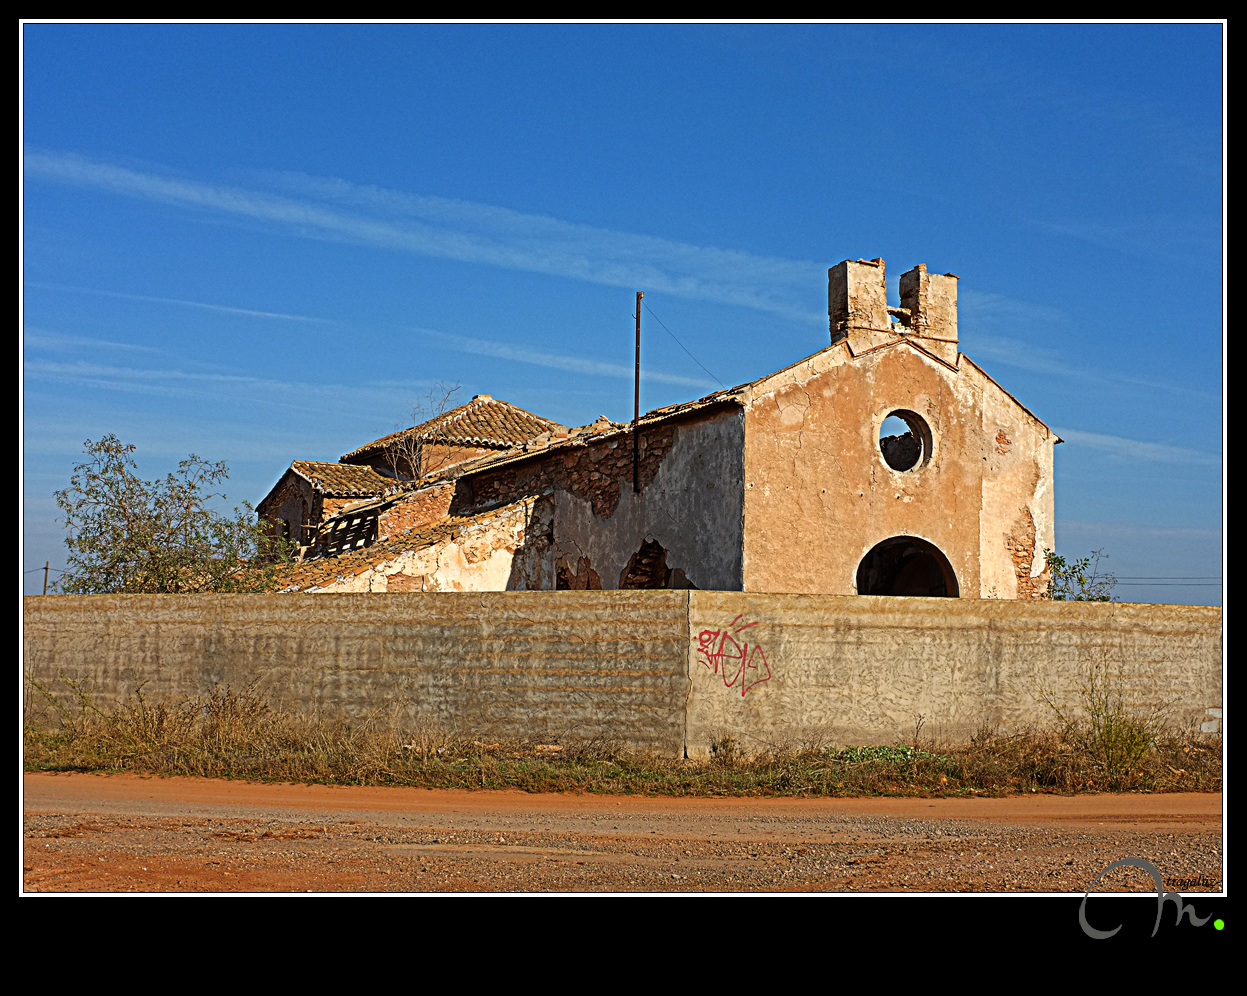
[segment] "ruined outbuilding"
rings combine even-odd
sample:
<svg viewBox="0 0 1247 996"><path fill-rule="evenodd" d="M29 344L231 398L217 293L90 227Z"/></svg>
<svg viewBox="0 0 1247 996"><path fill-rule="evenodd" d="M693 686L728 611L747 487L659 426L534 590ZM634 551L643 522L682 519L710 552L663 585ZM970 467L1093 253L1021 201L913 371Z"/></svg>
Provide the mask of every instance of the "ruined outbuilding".
<svg viewBox="0 0 1247 996"><path fill-rule="evenodd" d="M305 557L286 578L291 591L389 591L682 588L768 592L1022 599L1045 598L1048 580L1043 551L1053 546L1053 449L1057 435L959 350L956 274L931 274L921 264L900 277L900 308L887 305L884 261L846 260L829 271L829 345L784 369L701 399L648 412L635 427L601 418L591 425L570 429L507 405L505 428L455 430L437 420L368 444L342 458L343 473L372 472L371 493L330 508L328 474L319 473L324 495L303 514L301 481L314 482L316 474L295 468L335 466L296 461L260 508L273 522L303 515ZM450 421L468 427L506 404L481 395ZM633 481L634 439L639 440L639 476Z"/></svg>

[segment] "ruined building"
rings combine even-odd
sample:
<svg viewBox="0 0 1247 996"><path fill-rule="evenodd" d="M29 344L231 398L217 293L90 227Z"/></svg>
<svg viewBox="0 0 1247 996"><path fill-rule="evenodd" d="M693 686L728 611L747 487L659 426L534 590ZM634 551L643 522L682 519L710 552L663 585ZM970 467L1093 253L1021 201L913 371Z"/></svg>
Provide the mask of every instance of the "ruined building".
<svg viewBox="0 0 1247 996"><path fill-rule="evenodd" d="M639 477L633 482L634 426L602 419L570 429L484 395L420 426L369 443L332 464L296 461L258 508L274 529L298 540L304 557L286 576L290 591L411 591L537 589L693 588L771 592L1026 599L1043 597L1048 583L1042 550L1053 546L1053 448L1058 436L959 350L956 275L929 273L921 264L900 278L901 308L887 306L883 259L844 261L829 271L830 343L819 352L757 380L692 401L650 411L639 420ZM880 434L891 415L905 431Z"/></svg>

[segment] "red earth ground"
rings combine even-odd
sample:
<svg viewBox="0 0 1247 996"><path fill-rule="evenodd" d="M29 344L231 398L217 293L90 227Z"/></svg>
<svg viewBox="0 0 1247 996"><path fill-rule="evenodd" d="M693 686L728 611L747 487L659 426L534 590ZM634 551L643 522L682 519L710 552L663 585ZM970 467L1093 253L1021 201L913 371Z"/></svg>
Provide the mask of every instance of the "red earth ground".
<svg viewBox="0 0 1247 996"><path fill-rule="evenodd" d="M26 773L24 779L25 840L23 882L25 892L1002 892L1083 893L1104 867L1123 856L1144 857L1160 870L1167 891L1220 892L1222 880L1222 798L1221 794L1035 795L993 799L904 799L680 798L248 783L213 779ZM1155 891L1153 880L1138 868L1122 868L1101 879L1097 891Z"/></svg>

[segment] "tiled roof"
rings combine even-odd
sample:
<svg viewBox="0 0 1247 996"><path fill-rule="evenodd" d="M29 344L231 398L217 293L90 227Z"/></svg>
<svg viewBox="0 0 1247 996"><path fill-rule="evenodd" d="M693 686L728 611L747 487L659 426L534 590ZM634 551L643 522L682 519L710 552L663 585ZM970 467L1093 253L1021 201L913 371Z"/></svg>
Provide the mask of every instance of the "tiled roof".
<svg viewBox="0 0 1247 996"><path fill-rule="evenodd" d="M502 452L484 455L431 475L424 479L425 483L445 479L455 479L539 456L546 453L613 438L626 438L632 431L632 423L614 423L603 415L595 422L585 426L546 433ZM700 410L729 405L742 405L738 387L719 391L700 399L653 410L641 416L640 427L645 428L671 421L676 421Z"/></svg>
<svg viewBox="0 0 1247 996"><path fill-rule="evenodd" d="M554 432L564 428L559 424L487 395L479 395L469 402L421 424L380 438L344 455L341 459L345 461L369 456L382 451L401 439L415 437L436 442L488 448L509 448L548 432Z"/></svg>
<svg viewBox="0 0 1247 996"><path fill-rule="evenodd" d="M295 460L290 467L293 471L311 483L322 487L326 495L332 497L366 497L379 495L396 484L395 480L377 473L372 467L328 462Z"/></svg>

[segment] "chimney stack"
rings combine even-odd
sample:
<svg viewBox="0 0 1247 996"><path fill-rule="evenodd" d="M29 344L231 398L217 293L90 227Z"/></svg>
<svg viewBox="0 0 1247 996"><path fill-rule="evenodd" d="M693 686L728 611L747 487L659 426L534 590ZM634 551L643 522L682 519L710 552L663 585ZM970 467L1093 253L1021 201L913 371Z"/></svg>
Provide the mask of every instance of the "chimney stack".
<svg viewBox="0 0 1247 996"><path fill-rule="evenodd" d="M881 257L873 260L845 260L828 270L830 336L832 344L848 339L855 353L890 342L901 336L912 339L924 349L951 363L956 364L958 349L957 274L928 274L926 264L919 264L899 278L900 308L887 306L885 263Z"/></svg>
<svg viewBox="0 0 1247 996"><path fill-rule="evenodd" d="M958 336L957 300L957 275L950 273L942 275L928 273L925 264L920 264L900 277L899 286L902 309L909 314L901 318L906 327L904 331L920 340L920 345L950 362L956 363Z"/></svg>
<svg viewBox="0 0 1247 996"><path fill-rule="evenodd" d="M847 337L857 346L864 345L868 347L891 339L886 293L885 264L881 257L873 260L846 260L829 269L829 313L831 342L835 343Z"/></svg>
<svg viewBox="0 0 1247 996"><path fill-rule="evenodd" d="M910 329L917 334L956 342L958 338L957 315L957 275L951 273L943 275L928 273L925 264L920 264L900 277L899 287L902 307L910 311Z"/></svg>

